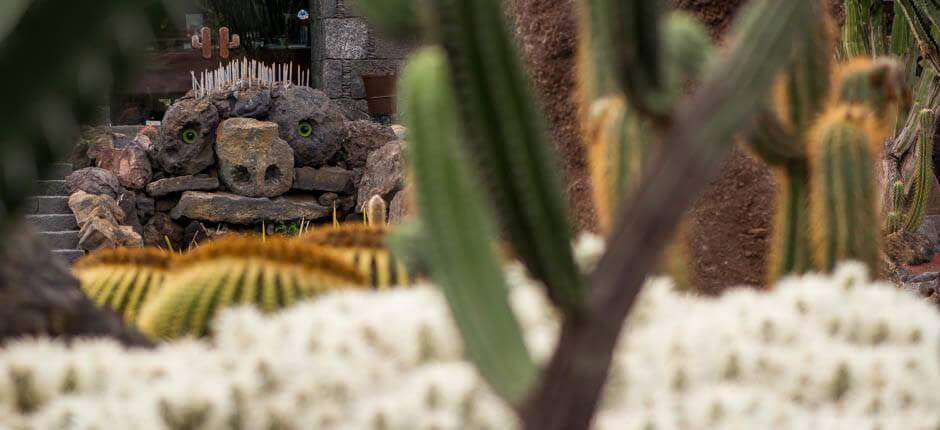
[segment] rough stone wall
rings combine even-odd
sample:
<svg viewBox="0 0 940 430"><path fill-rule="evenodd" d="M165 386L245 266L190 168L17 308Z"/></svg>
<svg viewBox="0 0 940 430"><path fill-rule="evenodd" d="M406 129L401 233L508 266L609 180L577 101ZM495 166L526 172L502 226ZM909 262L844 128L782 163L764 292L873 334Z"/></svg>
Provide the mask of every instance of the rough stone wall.
<svg viewBox="0 0 940 430"><path fill-rule="evenodd" d="M403 64L406 57L412 48L410 44L393 42L383 37L370 27L351 5L353 0L320 0L319 26L322 40L322 70L321 83L323 91L340 105L349 119L369 119L365 90L361 78L363 74L376 73L397 72Z"/></svg>

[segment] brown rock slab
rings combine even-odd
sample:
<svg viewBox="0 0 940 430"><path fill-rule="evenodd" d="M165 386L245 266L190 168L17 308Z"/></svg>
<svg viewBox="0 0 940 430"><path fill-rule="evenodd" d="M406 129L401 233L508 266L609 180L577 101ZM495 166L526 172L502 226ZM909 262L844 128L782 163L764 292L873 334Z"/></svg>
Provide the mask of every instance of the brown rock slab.
<svg viewBox="0 0 940 430"><path fill-rule="evenodd" d="M124 222L125 214L115 199L105 195L95 195L82 191L78 191L71 195L68 203L70 208L75 216L77 224L81 227L92 218L100 217L104 217L112 219L116 223Z"/></svg>
<svg viewBox="0 0 940 430"><path fill-rule="evenodd" d="M214 177L206 175L187 175L157 180L147 185L147 193L151 196L156 197L160 197L175 193L187 191L211 191L216 190L219 186L219 180Z"/></svg>
<svg viewBox="0 0 940 430"><path fill-rule="evenodd" d="M92 251L104 248L127 247L143 247L143 239L133 228L116 224L106 217L92 217L82 227L80 231L79 247L84 250L88 251Z"/></svg>
<svg viewBox="0 0 940 430"><path fill-rule="evenodd" d="M144 227L143 240L145 246L157 247L168 250L168 246L173 246L172 250L177 251L183 249L183 243L184 229L173 221L170 216L164 213L156 213Z"/></svg>
<svg viewBox="0 0 940 430"><path fill-rule="evenodd" d="M325 167L318 169L310 167L295 168L295 177L293 185L293 189L307 191L335 192L340 193L351 192L353 187L354 172L338 167Z"/></svg>
<svg viewBox="0 0 940 430"><path fill-rule="evenodd" d="M150 180L153 170L149 159L145 150L135 144L119 149L111 149L103 150L98 156L96 160L97 167L113 172L118 179L120 184L126 188L138 190L144 188Z"/></svg>
<svg viewBox="0 0 940 430"><path fill-rule="evenodd" d="M347 167L352 168L360 168L366 165L369 155L374 151L382 147L388 143L398 139L391 127L373 122L368 120L358 120L346 122L347 138L343 143L343 147L345 151Z"/></svg>
<svg viewBox="0 0 940 430"><path fill-rule="evenodd" d="M186 218L196 220L215 223L227 223L244 225L275 221L283 222L303 219L308 220L317 220L331 215L331 208L327 208L319 204L315 198L306 196L300 197L295 196L274 198L255 198L226 193L211 193L190 191L184 193L178 205L173 210L171 214L174 219Z"/></svg>
<svg viewBox="0 0 940 430"><path fill-rule="evenodd" d="M389 209L389 215L388 219L390 224L401 224L410 213L412 195L413 191L411 187L406 187L395 195L390 204Z"/></svg>
<svg viewBox="0 0 940 430"><path fill-rule="evenodd" d="M92 167L77 170L66 177L66 190L69 194L73 194L79 191L94 195L105 195L114 198L116 198L124 192L123 188L120 184L118 178L111 172L104 169Z"/></svg>
<svg viewBox="0 0 940 430"><path fill-rule="evenodd" d="M402 188L404 180L404 161L400 142L390 142L370 154L362 177L359 183L357 201L357 207L361 208L368 200L377 195L385 198L390 196Z"/></svg>
<svg viewBox="0 0 940 430"><path fill-rule="evenodd" d="M231 192L248 197L276 197L290 190L293 183L294 169L294 157L292 148L278 134L278 127L276 123L259 121L251 118L232 118L221 123L217 132L216 153L218 157L220 179Z"/></svg>

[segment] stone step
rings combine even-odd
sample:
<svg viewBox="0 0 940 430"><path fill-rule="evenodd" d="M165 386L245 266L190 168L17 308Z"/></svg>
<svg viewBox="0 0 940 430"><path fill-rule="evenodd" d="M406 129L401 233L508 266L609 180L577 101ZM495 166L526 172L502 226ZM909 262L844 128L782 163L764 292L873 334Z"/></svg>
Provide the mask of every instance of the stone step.
<svg viewBox="0 0 940 430"><path fill-rule="evenodd" d="M42 180L38 182L38 196L68 196L65 180Z"/></svg>
<svg viewBox="0 0 940 430"><path fill-rule="evenodd" d="M73 172L73 167L71 163L55 163L49 167L46 171L41 174L39 179L44 180L64 180L67 176Z"/></svg>
<svg viewBox="0 0 940 430"><path fill-rule="evenodd" d="M60 215L29 215L26 217L28 222L40 230L40 232L54 232L78 230L78 226L75 219L74 215L68 214L64 214Z"/></svg>
<svg viewBox="0 0 940 430"><path fill-rule="evenodd" d="M71 249L63 249L59 250L53 250L53 254L58 258L62 258L70 265L80 258L85 255L84 251Z"/></svg>
<svg viewBox="0 0 940 430"><path fill-rule="evenodd" d="M68 205L68 197L62 196L41 196L27 199L24 205L25 214L30 215L72 214L71 210Z"/></svg>
<svg viewBox="0 0 940 430"><path fill-rule="evenodd" d="M61 231L57 232L44 232L40 233L40 236L50 248L64 250L75 249L78 247L79 237L79 231Z"/></svg>

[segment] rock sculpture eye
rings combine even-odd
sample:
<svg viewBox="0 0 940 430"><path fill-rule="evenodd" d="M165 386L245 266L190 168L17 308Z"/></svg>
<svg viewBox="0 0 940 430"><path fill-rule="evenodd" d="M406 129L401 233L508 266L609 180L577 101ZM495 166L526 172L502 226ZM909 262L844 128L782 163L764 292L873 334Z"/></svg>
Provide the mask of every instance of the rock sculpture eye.
<svg viewBox="0 0 940 430"><path fill-rule="evenodd" d="M312 124L308 121L300 121L298 128L298 134L302 137L310 137L313 133L313 128Z"/></svg>
<svg viewBox="0 0 940 430"><path fill-rule="evenodd" d="M184 143L188 144L192 144L196 143L199 137L198 131L192 128L188 128L183 130L181 137Z"/></svg>

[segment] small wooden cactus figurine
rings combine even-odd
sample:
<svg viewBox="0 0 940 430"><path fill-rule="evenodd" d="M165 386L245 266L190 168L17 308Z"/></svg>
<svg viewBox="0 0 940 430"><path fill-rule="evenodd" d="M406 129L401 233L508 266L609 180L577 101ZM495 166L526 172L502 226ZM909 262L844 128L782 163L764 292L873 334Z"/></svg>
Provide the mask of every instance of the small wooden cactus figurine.
<svg viewBox="0 0 940 430"><path fill-rule="evenodd" d="M220 58L225 59L229 58L230 54L230 49L234 49L240 47L240 35L230 35L230 30L226 27L221 27L219 30L219 37L218 42L219 44Z"/></svg>
<svg viewBox="0 0 940 430"><path fill-rule="evenodd" d="M202 58L208 59L212 59L212 47L211 30L207 27L203 27L200 31L200 33L192 36L191 43L194 49L202 49Z"/></svg>
<svg viewBox="0 0 940 430"><path fill-rule="evenodd" d="M230 58L230 49L238 48L240 45L240 35L231 35L229 27L221 27L219 30L218 44L219 42L219 52L220 58L225 59ZM213 47L211 35L211 29L207 27L203 27L198 35L193 35L191 39L191 43L194 49L202 49L202 58L211 59Z"/></svg>

